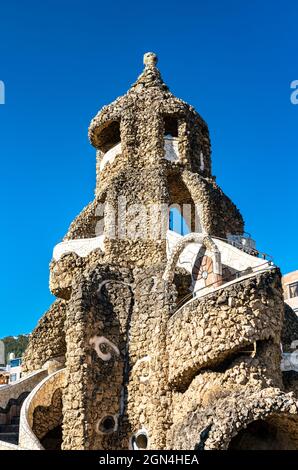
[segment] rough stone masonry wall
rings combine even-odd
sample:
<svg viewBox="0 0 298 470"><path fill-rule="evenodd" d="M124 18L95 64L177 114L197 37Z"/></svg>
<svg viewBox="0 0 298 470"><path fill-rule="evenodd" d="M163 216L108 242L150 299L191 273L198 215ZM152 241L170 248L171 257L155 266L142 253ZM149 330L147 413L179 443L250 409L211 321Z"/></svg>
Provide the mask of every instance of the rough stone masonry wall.
<svg viewBox="0 0 298 470"><path fill-rule="evenodd" d="M51 403L47 406L38 406L34 409L33 416L33 425L32 430L40 441L48 432L52 430L56 427L62 424L63 417L62 412L62 388L57 388L51 397Z"/></svg>
<svg viewBox="0 0 298 470"><path fill-rule="evenodd" d="M107 193L107 203L113 208L116 215L116 228L114 220L107 213L105 219L105 255L108 260L115 263L129 263L131 266L156 263L165 260L166 252L165 236L166 230L162 233L163 220L160 214L160 205L167 202L165 183L161 178L158 163L156 167L150 166L141 169L131 165L115 177ZM120 201L125 201L126 213L119 206ZM111 237L111 233L116 235ZM143 185L146 180L146 186ZM167 224L167 217L165 223Z"/></svg>
<svg viewBox="0 0 298 470"><path fill-rule="evenodd" d="M261 397L268 391L271 412L275 406L277 413L282 399L287 403L292 399L283 394L283 385L280 368L280 338L283 321L283 305L279 272L275 270L267 272L225 288L207 296L199 302L193 301L180 310L177 320L174 315L170 321L176 323L176 331L181 331L180 337L168 336L170 364L177 366L179 379L172 383L181 390L173 391L173 425L167 435L167 448L176 449L190 449L200 442L200 433L206 430L205 443L206 448L224 448L229 444L228 431L224 431L225 439L219 438L217 428L223 427L223 416L229 416L230 424L229 431L233 429L234 434L238 432L248 416L266 416L266 406L261 407ZM203 362L192 360L188 362L182 348L187 353L189 344L198 352L197 333L201 331L201 320L204 316L208 322L207 329L201 339L201 347L206 350L202 357ZM242 338L242 347L235 348L235 339L233 333L233 322L240 327L238 334L241 343L241 330L245 332ZM245 351L245 344L252 343L256 340L255 347ZM220 325L220 332L212 319L215 313ZM241 410L235 411L234 402L243 403ZM209 426L213 430L212 440L208 441ZM296 445L289 438L289 449ZM280 396L276 405L274 401L274 394ZM297 434L297 422L291 429ZM196 309L192 312L190 304L196 304ZM256 397L256 401L250 403L253 393ZM212 349L208 348L208 337L211 341ZM179 348L175 356L175 346ZM292 419L285 417L286 422ZM230 343L230 351L226 342ZM184 326L181 322L183 316ZM225 323L230 319L230 324Z"/></svg>
<svg viewBox="0 0 298 470"><path fill-rule="evenodd" d="M52 260L50 266L51 273L50 274L50 289L53 294L60 298L68 300L71 296L72 283L75 277L91 269L92 267L102 263L103 254L100 248L92 251L87 257L81 257L75 253L65 253L58 261Z"/></svg>
<svg viewBox="0 0 298 470"><path fill-rule="evenodd" d="M220 363L230 354L257 341L271 339L279 346L284 310L279 271L268 271L257 276L238 282L207 295L203 298L194 299L181 308L170 320L168 328L169 378L170 382L179 388L183 388L189 381L202 367L206 368ZM276 369L280 371L280 366L276 363Z"/></svg>
<svg viewBox="0 0 298 470"><path fill-rule="evenodd" d="M211 416L212 421L214 412L210 412L219 401L224 400L228 397L243 395L248 396L253 393L260 392L265 388L272 387L283 389L280 373L277 368L280 363L280 351L278 346L272 341L266 341L258 344L256 354L243 351L233 354L219 365L200 370L185 391L173 391L172 401L173 423L174 423L167 436L167 448L175 448L176 443L172 441L173 435L179 427L185 426L194 412L200 413L205 417ZM203 423L201 429L193 430L193 435L197 432L197 437L204 427Z"/></svg>
<svg viewBox="0 0 298 470"><path fill-rule="evenodd" d="M128 387L128 396L127 413L130 424L130 436L145 429L148 437L148 449L161 449L165 448L166 433L171 423L171 395L168 385L168 361L166 349L166 329L168 320L170 316L170 306L175 301L174 292L168 291L162 277L165 265L160 265L153 268L144 270L136 268L134 272L134 307L131 321L129 350L130 362L130 373Z"/></svg>
<svg viewBox="0 0 298 470"><path fill-rule="evenodd" d="M127 362L127 336L132 304L132 296L130 286L132 280L128 269L120 270L110 265L100 265L85 278L81 277L74 281L72 296L68 305L66 324L67 355L66 360L68 387L64 390L63 401L63 449L92 449L127 448L127 432L123 430L126 426L123 407L126 366ZM113 419L115 424L110 426Z"/></svg>
<svg viewBox="0 0 298 470"><path fill-rule="evenodd" d="M182 421L177 421L170 431L168 437L168 448L180 450L196 449L201 450L219 450L228 449L232 439L251 422L262 421L272 425L276 434L275 441L267 443L267 450L282 449L292 450L298 448L298 403L293 394L286 394L277 388L268 387L260 391L248 387L243 390L224 396L224 392L217 400L213 400L208 406L194 408ZM252 442L249 448L253 449Z"/></svg>
<svg viewBox="0 0 298 470"><path fill-rule="evenodd" d="M41 369L48 360L55 358L60 358L63 364L63 357L65 356L66 348L64 327L64 323L66 314L66 302L62 300L56 300L50 308L39 321L39 323L30 336L29 343L27 348L23 356L23 372L27 374L35 370Z"/></svg>

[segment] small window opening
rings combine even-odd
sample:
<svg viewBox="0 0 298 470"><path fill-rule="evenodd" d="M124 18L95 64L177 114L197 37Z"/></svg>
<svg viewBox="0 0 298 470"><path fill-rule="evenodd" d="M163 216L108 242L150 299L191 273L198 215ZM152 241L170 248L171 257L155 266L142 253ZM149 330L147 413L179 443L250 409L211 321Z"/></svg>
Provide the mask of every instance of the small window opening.
<svg viewBox="0 0 298 470"><path fill-rule="evenodd" d="M98 428L100 432L105 433L110 433L114 431L116 426L115 418L112 416L110 415L105 417L100 421L99 426Z"/></svg>
<svg viewBox="0 0 298 470"><path fill-rule="evenodd" d="M164 116L164 135L167 137L178 137L178 122L177 118L169 116Z"/></svg>
<svg viewBox="0 0 298 470"><path fill-rule="evenodd" d="M99 137L99 144L98 146L100 150L104 153L105 153L109 150L116 145L121 142L120 127L120 122L116 121L112 121L114 122L111 122L105 127L101 130Z"/></svg>

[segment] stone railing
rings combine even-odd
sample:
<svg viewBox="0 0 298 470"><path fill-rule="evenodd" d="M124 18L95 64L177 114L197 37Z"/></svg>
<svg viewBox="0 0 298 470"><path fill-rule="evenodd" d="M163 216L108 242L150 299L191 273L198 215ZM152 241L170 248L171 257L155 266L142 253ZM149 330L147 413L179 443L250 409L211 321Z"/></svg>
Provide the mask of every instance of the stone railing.
<svg viewBox="0 0 298 470"><path fill-rule="evenodd" d="M104 252L104 236L100 234L100 236L92 238L80 239L70 240L57 244L54 249L53 253L53 257L54 261L58 261L64 254L69 253L75 253L81 257L85 257L89 255L93 250L98 249Z"/></svg>
<svg viewBox="0 0 298 470"><path fill-rule="evenodd" d="M24 449L41 450L45 450L32 430L33 426L34 410L39 406L47 407L51 405L52 396L57 389L65 387L65 369L58 370L46 378L36 387L32 391L25 401L21 409L19 439L19 446Z"/></svg>
<svg viewBox="0 0 298 470"><path fill-rule="evenodd" d="M31 392L42 379L47 376L47 370L38 370L26 376L15 383L6 385L7 386L0 387L0 408L6 409L5 408L10 400L14 399L18 399L23 393L27 392Z"/></svg>
<svg viewBox="0 0 298 470"><path fill-rule="evenodd" d="M278 341L282 325L283 313L283 302L279 275L276 270L271 269L238 282L218 289L202 298L195 298L180 308L171 318L168 323L167 346L169 357L169 379L172 385L179 387L184 384L188 384L194 375L202 368L213 367L219 364L232 354L248 347L253 350L255 341L271 339Z"/></svg>

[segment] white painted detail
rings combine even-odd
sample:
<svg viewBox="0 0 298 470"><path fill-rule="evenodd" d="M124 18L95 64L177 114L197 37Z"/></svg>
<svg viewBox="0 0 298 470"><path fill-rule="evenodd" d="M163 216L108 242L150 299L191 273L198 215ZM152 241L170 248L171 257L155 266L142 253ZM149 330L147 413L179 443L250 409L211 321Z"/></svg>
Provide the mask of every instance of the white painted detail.
<svg viewBox="0 0 298 470"><path fill-rule="evenodd" d="M205 166L204 163L204 156L201 150L200 155L200 170L203 171L204 171Z"/></svg>
<svg viewBox="0 0 298 470"><path fill-rule="evenodd" d="M149 441L148 432L146 428L141 428L141 429L131 436L129 446L130 450L142 450L149 449ZM140 436L144 436L147 440L147 443L146 447L139 447L137 444L138 439Z"/></svg>
<svg viewBox="0 0 298 470"><path fill-rule="evenodd" d="M107 279L103 281L99 284L99 286L97 290L97 294L100 295L102 287L107 284L112 283L120 284L126 286L131 287L131 284L120 280L114 279Z"/></svg>
<svg viewBox="0 0 298 470"><path fill-rule="evenodd" d="M92 238L81 239L69 240L58 244L54 247L53 254L53 259L57 262L61 257L61 256L67 253L75 253L81 257L85 257L89 255L93 250L98 249L104 252L104 235L100 235L100 236Z"/></svg>
<svg viewBox="0 0 298 470"><path fill-rule="evenodd" d="M102 171L106 165L106 164L111 163L114 161L117 155L121 154L122 150L121 142L120 142L114 146L104 154L100 163L100 171Z"/></svg>
<svg viewBox="0 0 298 470"><path fill-rule="evenodd" d="M112 357L112 356L111 352L103 353L100 348L100 345L103 344L107 345L118 355L120 355L120 352L117 346L115 345L109 340L103 336L92 336L94 337L90 338L89 344L92 345L95 350L100 358L104 361L109 361Z"/></svg>
<svg viewBox="0 0 298 470"><path fill-rule="evenodd" d="M179 159L178 138L165 136L167 137L164 138L164 142L165 158L169 161L174 162L179 160Z"/></svg>
<svg viewBox="0 0 298 470"><path fill-rule="evenodd" d="M150 362L151 360L151 356L146 356L142 358L137 360L135 364L133 369L138 369L139 365L143 363ZM142 383L146 383L150 378L151 374L151 370L148 371L150 372L146 375L140 375L139 377L139 381Z"/></svg>

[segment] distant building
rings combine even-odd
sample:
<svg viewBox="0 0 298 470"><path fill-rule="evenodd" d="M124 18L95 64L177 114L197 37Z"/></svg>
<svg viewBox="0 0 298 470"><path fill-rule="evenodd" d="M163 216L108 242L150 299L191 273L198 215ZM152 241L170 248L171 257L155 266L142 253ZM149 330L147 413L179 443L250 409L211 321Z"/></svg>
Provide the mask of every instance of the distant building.
<svg viewBox="0 0 298 470"><path fill-rule="evenodd" d="M298 270L291 272L283 276L282 281L285 302L298 314Z"/></svg>
<svg viewBox="0 0 298 470"><path fill-rule="evenodd" d="M5 366L6 363L5 358L5 345L3 341L1 339L0 342L0 367L3 366Z"/></svg>
<svg viewBox="0 0 298 470"><path fill-rule="evenodd" d="M7 368L8 373L9 371L9 383L12 383L17 381L21 379L22 373L22 359L20 358L15 358L15 354L14 353L10 353Z"/></svg>
<svg viewBox="0 0 298 470"><path fill-rule="evenodd" d="M9 381L9 374L6 369L1 367L0 370L0 386L5 385L7 385Z"/></svg>

